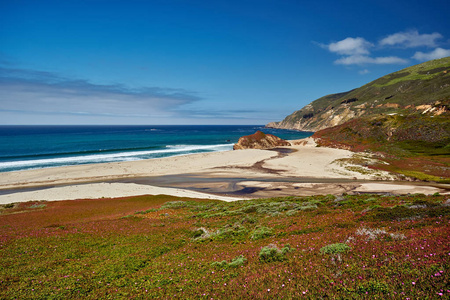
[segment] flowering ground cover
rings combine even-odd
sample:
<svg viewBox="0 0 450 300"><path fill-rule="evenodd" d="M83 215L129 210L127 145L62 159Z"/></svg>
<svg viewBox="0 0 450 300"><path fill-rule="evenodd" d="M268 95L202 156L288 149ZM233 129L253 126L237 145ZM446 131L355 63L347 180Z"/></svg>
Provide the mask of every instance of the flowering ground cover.
<svg viewBox="0 0 450 300"><path fill-rule="evenodd" d="M126 198L51 202L31 202L3 206L0 211L0 299L118 299L122 298L201 299L448 299L450 295L450 205L449 196L436 195L432 196L329 195L325 196L280 198L242 201L228 203L217 201L180 198L168 196L146 196Z"/></svg>

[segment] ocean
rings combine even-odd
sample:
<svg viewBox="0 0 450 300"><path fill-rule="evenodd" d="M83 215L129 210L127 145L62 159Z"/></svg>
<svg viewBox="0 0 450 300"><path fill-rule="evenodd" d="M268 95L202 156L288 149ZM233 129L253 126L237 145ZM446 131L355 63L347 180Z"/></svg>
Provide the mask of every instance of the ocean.
<svg viewBox="0 0 450 300"><path fill-rule="evenodd" d="M0 172L14 171L83 164L88 164L148 159L205 152L232 150L233 145L242 136L252 134L257 130L276 135L284 139L298 139L312 136L312 132L304 132L265 128L261 126L238 125L226 126L176 126L171 126L0 126Z"/></svg>

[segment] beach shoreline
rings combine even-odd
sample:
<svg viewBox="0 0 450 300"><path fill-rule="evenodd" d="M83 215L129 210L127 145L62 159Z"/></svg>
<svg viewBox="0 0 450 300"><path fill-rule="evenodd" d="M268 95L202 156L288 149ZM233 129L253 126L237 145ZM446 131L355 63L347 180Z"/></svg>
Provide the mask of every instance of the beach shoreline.
<svg viewBox="0 0 450 300"><path fill-rule="evenodd" d="M385 172L375 171L359 173L348 168L348 164L342 162L356 154L346 150L322 147L317 147L312 137L301 140L292 141L293 146L281 149L263 150L252 149L203 153L145 160L69 166L31 170L6 172L0 176L0 204L29 201L44 200L48 201L123 197L128 196L164 194L183 197L225 200L233 201L241 199L275 197L292 195L339 194L352 192L357 193L391 193L396 194L419 193L429 194L450 192L445 185L440 187L428 185L408 183L395 183L395 177ZM171 180L161 181L168 176L172 176Z"/></svg>

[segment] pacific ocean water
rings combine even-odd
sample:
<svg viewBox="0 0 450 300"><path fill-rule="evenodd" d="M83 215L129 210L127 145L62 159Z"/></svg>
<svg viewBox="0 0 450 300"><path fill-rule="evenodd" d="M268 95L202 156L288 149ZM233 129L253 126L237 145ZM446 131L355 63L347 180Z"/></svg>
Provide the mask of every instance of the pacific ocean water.
<svg viewBox="0 0 450 300"><path fill-rule="evenodd" d="M252 134L258 130L279 136L284 139L298 139L312 136L312 132L304 132L266 128L256 125L251 125L183 126L141 126L0 126L0 172L83 164L88 164L148 159L205 152L232 150L233 145L241 136Z"/></svg>

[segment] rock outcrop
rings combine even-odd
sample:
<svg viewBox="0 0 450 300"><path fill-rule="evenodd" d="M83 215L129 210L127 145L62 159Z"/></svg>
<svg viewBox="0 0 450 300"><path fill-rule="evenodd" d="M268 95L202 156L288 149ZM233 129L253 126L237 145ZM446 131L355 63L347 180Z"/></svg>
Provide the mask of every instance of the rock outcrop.
<svg viewBox="0 0 450 300"><path fill-rule="evenodd" d="M266 134L260 131L258 131L251 135L241 137L238 141L238 143L233 146L233 150L246 149L269 149L281 146L288 146L292 145L289 142L278 137L270 134Z"/></svg>

